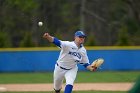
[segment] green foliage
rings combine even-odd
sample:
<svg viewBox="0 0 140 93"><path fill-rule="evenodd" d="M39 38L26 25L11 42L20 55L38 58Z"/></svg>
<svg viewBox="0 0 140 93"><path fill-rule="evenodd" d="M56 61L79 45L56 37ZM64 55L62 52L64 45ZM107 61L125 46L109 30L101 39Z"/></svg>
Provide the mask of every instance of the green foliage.
<svg viewBox="0 0 140 93"><path fill-rule="evenodd" d="M33 41L31 37L31 34L29 33L25 33L24 37L20 44L20 47L33 47L34 45Z"/></svg>
<svg viewBox="0 0 140 93"><path fill-rule="evenodd" d="M140 43L140 35L139 37L140 33L140 29L133 35L132 39L134 43L135 42L136 45L139 45Z"/></svg>
<svg viewBox="0 0 140 93"><path fill-rule="evenodd" d="M126 26L122 26L122 28L121 28L118 36L118 40L117 45L120 46L125 46L132 45L130 43L130 39L128 34L128 30Z"/></svg>
<svg viewBox="0 0 140 93"><path fill-rule="evenodd" d="M85 45L92 46L96 45L96 42L94 37L91 33L90 35L87 36L89 37L87 37Z"/></svg>
<svg viewBox="0 0 140 93"><path fill-rule="evenodd" d="M132 19L128 19L126 23L128 27L128 33L131 38L128 38L134 43L136 44L134 45L139 45L140 43L140 27L138 23L136 23L138 22Z"/></svg>
<svg viewBox="0 0 140 93"><path fill-rule="evenodd" d="M6 47L11 47L12 43L11 45L10 35L9 35L5 32L0 32L0 46L1 48Z"/></svg>
<svg viewBox="0 0 140 93"><path fill-rule="evenodd" d="M139 5L140 1L139 0L135 1L125 0L113 0L115 1L108 0L104 1L100 0L85 0L85 6L81 5L82 0L29 0L0 0L0 31L6 32L9 36L10 33L10 39L12 43L4 47L18 47L22 46L20 42L23 42L23 38L25 38L22 34L29 33L33 32L32 33L34 36L34 40L37 40L36 45L41 47L42 46L46 45L46 41L44 43L39 35L43 32L37 31L39 30L37 25L38 21L43 21L44 23L44 32L46 32L45 28L46 30L54 36L58 37L63 40L73 40L73 33L74 33L76 29L80 29L79 27L81 24L81 16L84 16L84 21L85 27L84 25L85 32L91 33L95 33L93 37L89 34L89 40L87 40L86 45L115 45L113 44L122 45L140 45L140 33L139 35L140 29L140 20L138 16L139 14ZM127 31L124 32L120 30L123 30L122 24L123 24L127 27ZM81 8L83 7L90 12L83 11L81 14ZM120 39L120 36L123 32L123 37L125 37L125 39ZM111 24L111 30L113 30L114 31L109 31L110 29L109 25L107 24ZM114 32L115 30L115 33L110 33L113 35L109 37L110 32ZM32 38L32 36L26 36L26 38ZM47 46L52 46L51 44L47 44ZM120 35L117 37L118 33Z"/></svg>
<svg viewBox="0 0 140 93"><path fill-rule="evenodd" d="M134 85L128 93L139 93L140 91L140 77L139 77Z"/></svg>
<svg viewBox="0 0 140 93"><path fill-rule="evenodd" d="M35 3L35 0L6 0L7 3L11 6L17 7L23 11L23 12L27 12L28 11L29 12L33 10L35 7L36 9L38 5L36 1Z"/></svg>

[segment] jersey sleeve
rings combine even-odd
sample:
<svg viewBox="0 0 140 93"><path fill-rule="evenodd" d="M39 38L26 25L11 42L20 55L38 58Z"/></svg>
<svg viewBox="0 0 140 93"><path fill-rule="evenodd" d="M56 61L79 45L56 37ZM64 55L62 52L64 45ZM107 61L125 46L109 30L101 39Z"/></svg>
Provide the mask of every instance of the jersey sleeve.
<svg viewBox="0 0 140 93"><path fill-rule="evenodd" d="M89 64L90 65L89 61L86 50L83 50L82 53L82 59L80 63L82 65L86 68Z"/></svg>
<svg viewBox="0 0 140 93"><path fill-rule="evenodd" d="M60 40L55 37L54 38L53 43L57 46L61 48L60 44L61 46L61 44Z"/></svg>
<svg viewBox="0 0 140 93"><path fill-rule="evenodd" d="M61 43L60 47L63 49L67 49L69 46L69 41L60 41Z"/></svg>
<svg viewBox="0 0 140 93"><path fill-rule="evenodd" d="M68 41L62 41L58 39L55 37L54 38L53 43L60 48L66 48L68 45L69 44Z"/></svg>

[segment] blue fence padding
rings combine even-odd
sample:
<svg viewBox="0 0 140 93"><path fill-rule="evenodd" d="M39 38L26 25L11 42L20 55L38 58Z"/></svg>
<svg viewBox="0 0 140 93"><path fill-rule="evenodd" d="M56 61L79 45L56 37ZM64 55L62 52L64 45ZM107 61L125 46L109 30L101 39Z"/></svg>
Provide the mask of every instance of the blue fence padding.
<svg viewBox="0 0 140 93"><path fill-rule="evenodd" d="M0 72L13 72L18 71L16 72L25 71L53 71L54 67L54 66L59 55L59 51L57 50L55 51L0 51ZM102 66L100 70L140 70L140 50L87 50L88 55L90 62L90 63L94 60L98 58L104 58L105 62ZM83 66L79 65L78 64L79 70L85 70L85 68Z"/></svg>
<svg viewBox="0 0 140 93"><path fill-rule="evenodd" d="M88 52L89 60L94 60L100 57L104 58L105 62L102 66L101 68L103 68L100 70L140 70L140 50L91 50L89 51Z"/></svg>
<svg viewBox="0 0 140 93"><path fill-rule="evenodd" d="M6 71L52 71L50 70L54 69L54 65L56 61L59 54L59 52L57 51L18 51L14 52L0 52L0 71L3 71L1 72Z"/></svg>

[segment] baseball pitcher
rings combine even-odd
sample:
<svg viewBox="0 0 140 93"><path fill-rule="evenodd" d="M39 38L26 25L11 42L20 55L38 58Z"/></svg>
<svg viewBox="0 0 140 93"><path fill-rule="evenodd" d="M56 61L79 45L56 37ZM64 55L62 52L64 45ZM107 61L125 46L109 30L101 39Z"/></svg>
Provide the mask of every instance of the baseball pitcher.
<svg viewBox="0 0 140 93"><path fill-rule="evenodd" d="M85 33L82 31L78 31L75 33L74 40L75 41L62 41L58 39L57 38L52 36L48 33L45 33L43 36L43 38L47 39L48 41L53 43L61 49L59 57L55 65L54 74L54 87L55 93L60 93L60 91L62 87L63 82L64 78L66 80L66 84L65 88L64 93L72 93L73 86L77 73L78 70L77 63L82 65L87 69L91 71L95 71L103 62L104 61L103 59L99 59L95 60L91 65L89 62L89 61L86 50L83 45L84 42L86 37Z"/></svg>

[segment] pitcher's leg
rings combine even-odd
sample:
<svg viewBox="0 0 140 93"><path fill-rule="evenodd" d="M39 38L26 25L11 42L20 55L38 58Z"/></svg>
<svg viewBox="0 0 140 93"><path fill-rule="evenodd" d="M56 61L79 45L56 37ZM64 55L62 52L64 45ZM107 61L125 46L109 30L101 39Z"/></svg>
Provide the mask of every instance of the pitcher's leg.
<svg viewBox="0 0 140 93"><path fill-rule="evenodd" d="M77 65L76 67L66 72L65 76L66 80L66 84L65 88L64 93L72 93L73 86L77 73L77 69L78 71Z"/></svg>
<svg viewBox="0 0 140 93"><path fill-rule="evenodd" d="M73 85L67 84L65 87L65 89L64 93L72 93Z"/></svg>
<svg viewBox="0 0 140 93"><path fill-rule="evenodd" d="M55 66L54 75L54 89L56 92L57 93L61 93L59 91L61 90L63 82L64 76L65 71L61 69L57 66Z"/></svg>

